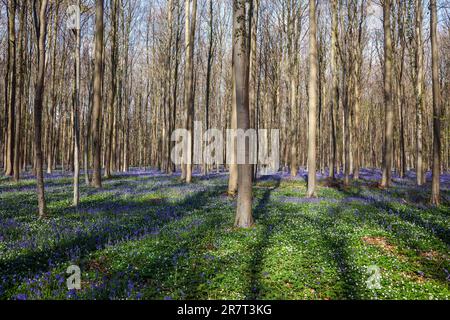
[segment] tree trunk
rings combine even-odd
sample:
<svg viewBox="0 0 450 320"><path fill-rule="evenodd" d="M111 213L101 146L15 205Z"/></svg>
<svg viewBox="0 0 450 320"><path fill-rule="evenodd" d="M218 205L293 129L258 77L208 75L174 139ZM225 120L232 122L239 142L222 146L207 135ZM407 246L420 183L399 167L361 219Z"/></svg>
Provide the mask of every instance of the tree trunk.
<svg viewBox="0 0 450 320"><path fill-rule="evenodd" d="M117 39L118 19L117 21L118 0L111 0L111 18L112 24L111 61L111 93L109 113L109 117L107 135L107 142L105 148L105 167L104 174L105 178L111 178L111 159L113 155L112 152L113 136L115 112L116 108L116 100L117 80L116 73L118 52Z"/></svg>
<svg viewBox="0 0 450 320"><path fill-rule="evenodd" d="M210 1L209 8L209 15L210 19L209 24L209 42L207 62L206 86L205 95L205 131L209 130L209 117L210 101L211 79L211 74L213 54L213 42L214 38L213 29L213 1ZM203 170L203 174L207 175L208 169L208 164L204 162Z"/></svg>
<svg viewBox="0 0 450 320"><path fill-rule="evenodd" d="M228 192L228 196L232 197L236 196L238 189L238 178L237 155L237 151L236 140L235 138L233 145L228 147L234 148L231 150L232 158L229 164L229 171ZM236 95L236 79L234 53L235 48L233 46L232 71L232 96L231 125L231 129L236 131L237 127L237 118Z"/></svg>
<svg viewBox="0 0 450 320"><path fill-rule="evenodd" d="M235 84L236 96L236 112L237 128L245 131L250 128L249 109L249 77L248 73L249 69L248 47L248 43L246 25L245 0L235 0L233 4L233 33L235 40L233 43L234 48L233 50L236 86ZM235 222L235 227L246 228L251 227L254 223L252 215L252 165L249 158L249 146L246 142L246 146L242 146L245 150L245 164L238 164L238 191L237 208Z"/></svg>
<svg viewBox="0 0 450 320"><path fill-rule="evenodd" d="M16 116L15 145L16 147L14 151L14 181L18 182L20 177L21 151L22 144L21 141L21 134L25 131L21 130L21 126L22 109L24 102L24 91L25 69L24 58L25 60L24 51L25 41L26 37L25 33L26 27L27 4L23 2L20 12L19 25L19 33L18 37L19 41L18 48L18 99Z"/></svg>
<svg viewBox="0 0 450 320"><path fill-rule="evenodd" d="M16 50L15 27L16 0L8 0L8 46L9 82L8 86L9 90L8 105L8 111L7 144L6 170L5 174L8 176L13 176L14 152L15 147L14 143L15 133L15 124L16 118L15 114L16 106L15 107L16 101Z"/></svg>
<svg viewBox="0 0 450 320"><path fill-rule="evenodd" d="M74 150L74 188L73 203L76 208L79 204L79 186L80 164L80 136L79 121L80 99L80 78L81 66L80 61L81 39L81 30L82 29L78 28L74 30L76 40L75 57L75 79L74 102L73 112ZM81 5L80 0L78 0L78 6L80 9ZM78 21L80 26L81 22Z"/></svg>
<svg viewBox="0 0 450 320"><path fill-rule="evenodd" d="M436 206L440 206L440 175L441 167L440 169L441 147L441 134L440 125L441 110L439 72L439 48L437 34L437 7L436 0L430 0L430 11L431 15L430 26L431 34L432 56L432 80L433 102L433 153L432 176L432 190L431 203Z"/></svg>
<svg viewBox="0 0 450 320"><path fill-rule="evenodd" d="M103 0L96 0L96 11L95 15L96 19L95 25L96 29L95 38L95 56L94 69L93 114L92 132L93 152L93 179L92 183L95 188L102 188L101 173L101 135L100 133L102 117L102 92L103 70L103 28L103 11L104 5Z"/></svg>
<svg viewBox="0 0 450 320"><path fill-rule="evenodd" d="M57 54L56 46L57 48L58 25L58 21L59 5L57 5L53 17L54 26L53 31L51 37L52 46L52 50L51 54L52 58L51 62L52 66L51 88L50 90L51 98L51 102L50 109L47 113L48 117L47 116L46 142L45 140L47 151L47 173L50 174L52 173L54 162L53 160L56 155L56 152L53 147L54 131L54 125L56 110L57 99L56 80L56 68ZM64 158L62 162L64 167Z"/></svg>
<svg viewBox="0 0 450 320"><path fill-rule="evenodd" d="M42 130L42 113L44 89L45 65L45 55L46 57L45 46L46 31L47 25L46 18L47 0L42 0L39 10L39 21L36 11L36 2L33 9L34 10L36 37L38 41L37 50L37 75L35 91L34 106L34 134L35 154L36 168L37 188L39 213L39 218L46 218L46 208L43 171L43 158L41 142Z"/></svg>
<svg viewBox="0 0 450 320"><path fill-rule="evenodd" d="M193 63L194 51L196 22L197 6L197 0L192 0L192 15L190 11L190 0L186 0L185 4L186 8L186 15L185 20L186 26L185 30L186 34L186 55L185 78L185 97L186 119L186 129L190 132L191 138L190 136L189 150L190 156L187 165L185 163L186 183L192 183L192 172L193 164L192 166L193 159L192 155L193 149L193 140L194 118L194 76Z"/></svg>
<svg viewBox="0 0 450 320"><path fill-rule="evenodd" d="M416 13L415 24L415 36L416 40L415 45L416 72L415 76L416 84L415 82L416 96L416 168L416 182L419 187L425 182L425 178L423 166L423 114L425 105L424 90L424 52L422 32L423 14L423 5L422 0L415 0Z"/></svg>
<svg viewBox="0 0 450 320"><path fill-rule="evenodd" d="M384 0L383 9L384 41L384 53L385 57L384 70L384 85L385 107L385 135L384 148L383 171L381 187L385 188L390 186L391 182L392 165L393 157L393 116L392 81L392 45L391 22L390 23L391 15L391 0Z"/></svg>
<svg viewBox="0 0 450 320"><path fill-rule="evenodd" d="M337 146L336 135L335 118L334 113L338 110L339 92L339 78L337 62L338 62L337 54L338 38L338 19L337 0L332 0L332 29L331 33L332 37L331 50L331 61L332 83L332 98L330 110L331 132L331 159L329 169L329 174L330 178L335 179L336 153Z"/></svg>
<svg viewBox="0 0 450 320"><path fill-rule="evenodd" d="M308 185L307 196L308 198L315 197L316 179L316 119L317 97L317 81L318 63L317 40L317 32L316 5L315 0L309 0L309 17L310 21L309 40L309 62L310 66L309 75L309 83L308 90L309 94L308 135Z"/></svg>

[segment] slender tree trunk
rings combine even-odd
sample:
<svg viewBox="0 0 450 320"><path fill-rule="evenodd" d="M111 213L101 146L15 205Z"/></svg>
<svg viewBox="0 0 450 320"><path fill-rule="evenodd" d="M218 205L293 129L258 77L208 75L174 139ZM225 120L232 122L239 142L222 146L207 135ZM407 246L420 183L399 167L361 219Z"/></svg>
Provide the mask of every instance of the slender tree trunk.
<svg viewBox="0 0 450 320"><path fill-rule="evenodd" d="M177 17L177 25L175 41L175 54L174 77L174 82L172 94L172 114L171 119L172 123L171 126L171 130L169 135L170 139L175 128L177 123L177 105L178 89L179 67L179 55L180 33L179 31L181 22L180 21L180 5L177 5L177 9L176 13ZM174 172L176 171L176 167L174 163L171 163L171 171ZM174 141L171 141L170 150L173 150L175 143Z"/></svg>
<svg viewBox="0 0 450 320"><path fill-rule="evenodd" d="M89 82L88 87L89 94L88 101L86 109L86 117L84 135L84 162L85 178L85 182L86 186L90 186L89 167L89 149L91 132L92 114L91 106L91 102L93 98L93 76Z"/></svg>
<svg viewBox="0 0 450 320"><path fill-rule="evenodd" d="M102 91L103 69L103 27L103 11L104 5L103 0L96 0L96 10L95 17L96 15L95 51L94 73L93 112L92 136L93 140L93 179L92 183L95 188L102 188L101 173L101 133L100 135L102 116Z"/></svg>
<svg viewBox="0 0 450 320"><path fill-rule="evenodd" d="M185 30L186 34L186 54L185 89L185 106L187 114L186 115L186 128L190 133L190 146L188 151L190 154L190 161L185 165L186 179L186 183L192 183L192 172L193 164L192 166L193 159L192 155L193 149L193 140L194 118L194 77L193 62L194 54L195 34L196 24L197 4L197 0L192 0L192 14L190 11L190 0L186 0L185 4L186 8L186 26Z"/></svg>
<svg viewBox="0 0 450 320"><path fill-rule="evenodd" d="M331 33L332 37L331 50L331 61L332 83L332 98L330 110L331 130L331 159L330 163L329 174L330 178L335 179L336 152L337 146L336 135L335 118L334 113L338 110L339 90L339 79L337 63L338 61L337 49L338 43L338 19L337 0L332 0L332 29Z"/></svg>
<svg viewBox="0 0 450 320"><path fill-rule="evenodd" d="M234 143L230 147L234 148L231 151L232 158L229 164L229 171L228 192L229 197L235 197L238 191L238 175L237 156L237 152L236 139L234 139ZM237 130L237 117L236 94L236 79L235 56L234 51L236 46L233 46L232 51L233 51L232 64L232 86L231 117L231 121L230 125L232 130ZM233 44L236 40L235 37L235 33L233 33Z"/></svg>
<svg viewBox="0 0 450 320"><path fill-rule="evenodd" d="M437 34L437 7L436 0L430 0L430 11L431 15L430 26L431 34L432 56L432 80L433 102L433 153L432 176L432 190L431 203L436 206L440 206L440 173L441 169L440 165L441 155L441 125L440 121L441 113L441 107L439 73L439 48Z"/></svg>
<svg viewBox="0 0 450 320"><path fill-rule="evenodd" d="M425 182L425 178L423 166L423 115L425 103L424 94L424 52L422 32L423 14L423 5L422 0L415 0L416 13L415 24L415 35L416 41L415 46L416 72L415 76L416 84L415 82L416 94L416 166L416 182L419 187Z"/></svg>
<svg viewBox="0 0 450 320"><path fill-rule="evenodd" d="M16 47L15 24L16 0L8 0L8 48L9 80L8 89L9 87L8 112L7 142L6 173L7 176L13 176L14 152L15 147L14 143L15 133L15 125L16 117L15 113L16 107L16 76L17 72L16 67Z"/></svg>
<svg viewBox="0 0 450 320"><path fill-rule="evenodd" d="M315 0L309 0L309 17L310 21L309 40L309 62L310 66L309 75L309 84L308 88L309 92L308 139L308 185L307 196L308 198L315 197L316 179L316 120L317 98L317 81L318 63L317 40L317 32L316 5Z"/></svg>
<svg viewBox="0 0 450 320"><path fill-rule="evenodd" d="M74 102L73 114L74 148L74 188L73 203L76 208L79 204L79 186L80 164L80 136L79 121L80 99L80 73L81 65L80 61L81 39L81 25L80 28L75 29L74 32L76 40L75 57L75 79ZM78 0L78 7L81 8L81 2L82 1ZM80 26L81 22L78 21Z"/></svg>
<svg viewBox="0 0 450 320"><path fill-rule="evenodd" d="M37 71L37 75L35 91L34 108L34 136L35 152L36 170L39 218L46 218L46 208L43 171L43 158L41 141L42 131L42 115L45 74L45 58L46 54L45 49L46 31L47 25L46 18L47 0L42 0L39 10L39 21L36 11L36 1L34 4L34 12L35 22L36 38L38 42L37 49L38 56Z"/></svg>
<svg viewBox="0 0 450 320"><path fill-rule="evenodd" d="M298 172L297 153L297 128L298 124L297 117L297 107L298 103L297 98L297 61L298 51L297 45L298 41L297 36L297 12L294 2L290 2L290 10L288 10L288 35L287 33L288 41L289 69L290 93L290 109L291 113L290 126L290 142L291 146L290 151L290 162L291 176L296 177Z"/></svg>
<svg viewBox="0 0 450 320"><path fill-rule="evenodd" d="M260 0L252 0L251 2L249 30L249 41L250 45L249 50L249 98L250 120L250 126L256 130L256 161L257 163L253 165L253 176L255 180L257 176L258 166L259 157L258 159L259 147L259 135L257 123L257 103L258 95L257 93L259 81L257 78L257 63L258 65L257 56L257 37L259 18L259 4Z"/></svg>
<svg viewBox="0 0 450 320"><path fill-rule="evenodd" d="M118 6L118 0L111 0L111 17L112 25L111 60L111 95L108 126L106 148L105 157L105 169L104 174L106 179L111 177L111 159L113 155L112 152L114 122L116 106L116 100L117 80L116 75L117 63L118 51L117 42L118 16L117 12Z"/></svg>
<svg viewBox="0 0 450 320"><path fill-rule="evenodd" d="M213 18L213 1L210 1L209 6L209 15L210 19L209 24L209 42L207 62L206 86L205 95L205 131L209 130L209 117L210 101L211 79L211 74L213 54L213 39L214 41L213 26L214 21ZM203 167L203 173L206 175L208 171L208 165L206 162Z"/></svg>
<svg viewBox="0 0 450 320"><path fill-rule="evenodd" d="M347 75L347 71L344 71L344 87L343 92L344 90L343 109L343 140L344 146L343 144L344 160L344 185L348 186L350 182L351 148L351 143L350 120L350 104L351 106L350 99L351 99L350 94L350 90L351 82L350 76Z"/></svg>
<svg viewBox="0 0 450 320"><path fill-rule="evenodd" d="M384 85L385 107L385 135L384 148L383 171L381 187L385 188L390 186L391 182L392 165L393 157L393 110L392 87L392 43L391 22L390 23L391 16L391 0L384 0L383 9L384 41L385 60L384 67Z"/></svg>
<svg viewBox="0 0 450 320"><path fill-rule="evenodd" d="M47 173L51 174L53 169L54 163L53 159L56 155L54 153L53 141L54 135L54 124L56 111L57 99L56 78L56 69L57 53L56 46L57 48L58 25L58 20L59 6L57 3L53 18L54 26L53 31L51 37L52 46L51 59L52 68L51 87L50 91L51 93L51 104L47 113L48 117L47 118L46 149L47 147ZM64 161L62 161L63 167L64 169Z"/></svg>
<svg viewBox="0 0 450 320"><path fill-rule="evenodd" d="M22 3L20 11L19 26L20 24L18 38L19 42L18 47L18 99L16 116L15 145L16 147L14 151L14 181L18 182L20 177L21 151L22 145L21 140L21 136L23 132L21 126L22 110L24 99L24 86L25 70L24 59L25 34L26 27L27 3Z"/></svg>

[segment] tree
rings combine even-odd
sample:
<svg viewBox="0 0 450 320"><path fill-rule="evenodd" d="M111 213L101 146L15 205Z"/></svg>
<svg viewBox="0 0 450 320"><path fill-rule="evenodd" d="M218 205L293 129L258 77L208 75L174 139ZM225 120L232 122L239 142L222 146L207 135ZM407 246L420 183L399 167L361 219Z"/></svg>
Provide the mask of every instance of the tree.
<svg viewBox="0 0 450 320"><path fill-rule="evenodd" d="M93 107L92 131L93 153L93 176L92 185L96 188L101 188L102 184L101 177L101 134L100 134L102 114L102 93L103 71L103 34L104 30L103 21L103 11L104 5L103 0L96 0L96 10L95 15L96 19L95 26L95 51L94 72Z"/></svg>
<svg viewBox="0 0 450 320"><path fill-rule="evenodd" d="M288 10L288 31L287 35L288 39L289 73L290 91L290 101L291 123L290 122L291 130L291 148L290 152L291 164L291 176L296 177L298 172L297 149L298 140L297 138L298 132L297 128L298 124L297 109L298 101L297 96L298 86L297 82L298 56L298 46L299 30L298 25L299 15L299 11L296 7L296 4L292 1L289 2L290 7Z"/></svg>
<svg viewBox="0 0 450 320"><path fill-rule="evenodd" d="M118 21L118 16L117 12L118 8L118 0L111 0L111 20L112 24L111 57L111 93L109 113L109 117L107 133L107 137L108 141L105 147L105 169L104 174L105 178L111 178L112 163L111 159L113 156L112 152L114 125L114 121L116 109L117 76L116 76L118 53L117 39Z"/></svg>
<svg viewBox="0 0 450 320"><path fill-rule="evenodd" d="M46 20L47 0L41 0L39 10L39 16L37 13L37 1L35 0L33 4L34 22L37 42L37 68L36 72L37 76L35 88L34 109L34 138L35 152L36 170L39 218L46 218L46 211L45 192L43 172L43 158L41 142L42 128L42 113L44 89L45 65L46 48L45 44L46 40L46 34L47 24Z"/></svg>
<svg viewBox="0 0 450 320"><path fill-rule="evenodd" d="M57 103L58 93L57 86L56 88L57 82L56 76L57 74L57 42L58 32L59 2L56 2L56 7L53 14L53 21L54 25L50 40L52 48L51 51L51 66L52 71L50 92L51 98L51 103L48 109L48 116L46 129L46 133L45 135L46 139L45 143L47 155L47 173L51 174L53 169L54 161L54 141L55 136L54 132ZM64 169L64 160L62 163ZM65 129L63 133L65 135ZM62 118L65 119L65 116Z"/></svg>
<svg viewBox="0 0 450 320"><path fill-rule="evenodd" d="M74 148L74 189L73 202L74 206L78 206L80 197L79 192L80 159L80 134L79 121L80 99L80 79L81 65L80 61L81 41L81 34L80 17L77 17L78 21L78 26L73 30L75 37L75 73L74 93L73 106L73 114ZM81 0L78 0L78 8L81 8Z"/></svg>
<svg viewBox="0 0 450 320"><path fill-rule="evenodd" d="M232 158L229 164L228 196L233 197L237 194L238 188L238 175L237 156L237 152L236 139L230 147L234 148L231 151ZM231 81L232 83L231 88L232 92L231 103L231 129L236 131L237 127L237 117L236 94L236 79L235 56L235 46L233 45L232 51L232 66ZM233 32L233 44L237 41L235 40L236 35Z"/></svg>
<svg viewBox="0 0 450 320"><path fill-rule="evenodd" d="M258 30L259 16L260 0L253 0L250 7L249 28L250 28L249 35L250 39L249 58L249 97L250 119L250 126L258 130L258 125L257 121L258 114L257 114L259 94L258 90L258 86L260 83L260 79L258 79L257 70L258 63L257 58L257 36ZM254 178L256 178L258 166L258 164L255 164L253 170L254 174ZM258 158L259 143L257 140L257 160ZM258 136L258 131L256 131L256 132Z"/></svg>
<svg viewBox="0 0 450 320"><path fill-rule="evenodd" d="M433 154L432 177L432 190L431 203L436 206L440 206L440 178L441 138L441 123L440 125L441 110L439 72L439 48L437 34L437 7L436 0L430 0L430 10L431 18L430 22L432 54L432 81L433 103Z"/></svg>
<svg viewBox="0 0 450 320"><path fill-rule="evenodd" d="M384 46L384 88L385 110L385 135L384 142L383 165L383 172L381 186L383 188L389 187L391 183L392 166L393 156L393 110L392 87L392 48L391 17L391 0L384 0L383 7Z"/></svg>
<svg viewBox="0 0 450 320"><path fill-rule="evenodd" d="M416 182L419 187L425 182L425 178L423 170L423 114L425 105L424 90L424 52L422 31L423 17L423 7L422 0L415 0L415 11L416 9L415 18L415 83L416 105Z"/></svg>
<svg viewBox="0 0 450 320"><path fill-rule="evenodd" d="M213 5L213 1L210 1L209 6L209 43L208 47L207 66L206 84L205 95L205 130L208 130L210 125L209 120L210 98L211 86L211 74L213 54L214 36L214 32L213 28L214 24L213 14L214 16ZM204 174L206 174L208 170L208 165L204 163Z"/></svg>
<svg viewBox="0 0 450 320"><path fill-rule="evenodd" d="M316 179L316 123L317 93L317 83L318 61L317 38L316 4L314 0L309 0L309 21L310 25L309 34L309 76L308 95L309 99L308 128L308 185L307 196L308 198L315 197Z"/></svg>
<svg viewBox="0 0 450 320"><path fill-rule="evenodd" d="M24 93L25 71L25 63L24 50L26 38L26 32L25 32L27 24L26 18L27 14L27 4L25 3L21 5L19 21L18 48L18 99L16 116L15 133L15 143L16 148L14 150L14 165L13 169L14 175L14 180L19 181L20 177L21 145L22 121L21 123L22 114L22 110L24 102Z"/></svg>
<svg viewBox="0 0 450 320"><path fill-rule="evenodd" d="M338 7L337 0L332 0L332 21L331 28L332 26L331 34L332 38L331 43L331 61L332 83L332 97L330 107L331 135L331 141L330 145L331 149L331 158L329 168L329 172L330 178L335 179L335 172L337 145L336 139L335 116L335 112L338 108L339 92L339 79L338 68L337 64L338 60L337 54L338 48Z"/></svg>
<svg viewBox="0 0 450 320"><path fill-rule="evenodd" d="M237 128L245 131L250 128L249 107L249 65L248 44L248 34L246 28L246 0L234 0L233 5L233 34L234 38L233 45L234 70L235 76L236 112ZM245 164L238 164L238 191L237 208L235 222L235 226L242 228L246 228L250 227L254 224L252 213L252 164L250 164L249 145L245 142L246 145L241 147L245 148Z"/></svg>
<svg viewBox="0 0 450 320"><path fill-rule="evenodd" d="M15 132L16 88L16 45L15 24L16 0L9 0L8 3L8 72L8 84L9 94L7 95L8 113L7 142L6 159L6 168L5 173L8 177L13 175L14 152L15 147L14 142Z"/></svg>
<svg viewBox="0 0 450 320"><path fill-rule="evenodd" d="M190 152L189 163L185 164L185 177L186 183L192 183L192 160L193 140L194 118L194 76L193 63L195 39L197 4L197 0L186 0L185 3L185 39L186 53L185 76L185 97L186 119L186 128L190 133L189 154ZM190 4L192 1L192 14Z"/></svg>
<svg viewBox="0 0 450 320"><path fill-rule="evenodd" d="M352 47L353 51L353 58L354 64L352 78L354 89L354 93L353 102L354 106L353 115L354 135L352 141L354 148L353 167L354 177L355 181L359 179L360 163L360 134L361 92L360 88L361 86L361 71L363 59L363 52L362 54L363 46L363 31L366 16L367 4L366 0L361 0L359 8L356 4L353 7L355 12L354 16L356 25L355 36ZM358 17L358 7L360 12Z"/></svg>

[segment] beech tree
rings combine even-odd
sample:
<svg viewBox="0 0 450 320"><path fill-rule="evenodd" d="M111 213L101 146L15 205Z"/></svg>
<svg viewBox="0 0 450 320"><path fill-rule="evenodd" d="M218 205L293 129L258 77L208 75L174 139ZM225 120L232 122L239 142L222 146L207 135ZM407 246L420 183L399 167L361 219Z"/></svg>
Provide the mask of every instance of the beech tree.
<svg viewBox="0 0 450 320"><path fill-rule="evenodd" d="M191 132L191 150L187 150L193 159L194 120L203 123L203 131L216 128L225 135L228 128L280 129L279 166L274 170L296 177L307 174L307 197L315 197L317 175L329 175L331 185L355 186L366 178L366 167L381 171L380 187L387 188L396 181L391 178L415 179L416 184L430 192L431 203L438 205L441 201L439 176L447 171L450 163L449 128L449 27L448 8L437 1L410 0L352 1L248 1L171 0L160 2L131 0L75 1L83 10L83 25L78 33L63 27L70 1L51 1L0 1L0 22L6 27L0 30L0 166L3 181L19 181L22 175L35 175L38 185L39 215L46 216L43 167L50 177L56 173L73 176L73 204L78 205L80 197L79 179L82 173L87 188L102 186L102 178L113 179L114 173L153 169L169 174L181 173L182 180L191 184L193 170L202 170L207 177L215 172L228 174L228 195L239 203L236 225L251 226L252 182L260 178L267 166L260 163L251 165L249 180L246 166L237 164L237 146L223 144L221 164L173 164L170 154L176 143L170 139L175 129L184 128ZM225 155L232 153L235 162L226 163ZM42 3L46 5L45 16L41 21ZM256 152L263 150L257 141ZM205 146L212 142L200 141Z"/></svg>
<svg viewBox="0 0 450 320"><path fill-rule="evenodd" d="M191 159L190 163L185 164L185 176L183 176L187 184L192 182L192 158L193 149L194 109L194 72L193 68L195 37L196 24L197 6L197 0L185 0L185 38L186 54L185 77L185 98L186 120L186 128L190 133L190 150L187 151L192 155L187 158ZM192 12L191 9L191 1L192 3Z"/></svg>
<svg viewBox="0 0 450 320"><path fill-rule="evenodd" d="M384 0L383 5L383 15L384 37L384 88L385 110L385 136L384 141L383 164L383 172L381 184L381 188L390 187L391 181L393 154L393 112L392 89L392 48L391 17L391 0Z"/></svg>
<svg viewBox="0 0 450 320"><path fill-rule="evenodd" d="M416 177L417 185L421 186L425 181L423 170L423 113L425 108L424 85L424 52L422 30L423 26L423 7L422 0L415 0L415 78L416 109Z"/></svg>
<svg viewBox="0 0 450 320"><path fill-rule="evenodd" d="M38 1L34 1L33 8L34 24L37 42L37 68L36 72L37 76L35 89L34 108L34 140L35 152L37 189L39 214L39 218L45 218L47 214L46 212L46 208L43 171L43 159L41 139L42 129L42 115L43 101L45 78L44 80L45 72L46 41L47 17L47 0L40 0L40 6Z"/></svg>
<svg viewBox="0 0 450 320"><path fill-rule="evenodd" d="M236 117L237 129L242 129L244 132L250 128L249 107L249 79L248 74L249 70L248 39L248 32L246 28L247 15L246 14L246 0L234 0L233 5L233 33L234 37L233 46L233 52L235 81ZM238 164L238 189L237 208L235 222L236 227L246 228L250 227L254 224L252 213L252 165L250 161L249 143L245 142L245 146L238 146L238 149L245 150L245 164Z"/></svg>
<svg viewBox="0 0 450 320"><path fill-rule="evenodd" d="M102 113L102 93L103 71L103 34L104 30L103 21L103 7L104 5L103 0L96 0L95 20L96 18L95 27L95 50L94 71L93 104L92 132L93 154L93 178L92 183L95 188L101 188L102 184L101 177L101 138L100 134Z"/></svg>
<svg viewBox="0 0 450 320"><path fill-rule="evenodd" d="M308 184L307 196L308 198L315 197L316 179L316 123L317 93L317 83L318 79L317 72L318 67L317 36L316 5L315 0L309 0L309 19L310 23L309 32L309 77L308 94L309 98L308 107Z"/></svg>
<svg viewBox="0 0 450 320"><path fill-rule="evenodd" d="M430 0L430 11L431 17L430 22L432 54L432 82L433 104L433 152L432 175L432 188L431 203L438 206L440 203L440 182L441 162L440 164L441 156L441 125L440 121L441 115L441 105L439 73L439 49L437 35L437 7L436 0Z"/></svg>

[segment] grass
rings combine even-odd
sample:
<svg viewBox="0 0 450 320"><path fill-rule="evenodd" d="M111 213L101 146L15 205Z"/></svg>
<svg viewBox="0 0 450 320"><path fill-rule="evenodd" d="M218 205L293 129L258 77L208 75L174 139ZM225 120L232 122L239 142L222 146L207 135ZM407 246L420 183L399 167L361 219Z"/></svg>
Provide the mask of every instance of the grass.
<svg viewBox="0 0 450 320"><path fill-rule="evenodd" d="M321 182L318 188L318 199L305 200L306 186L302 178L291 179L280 175L259 180L254 187L254 203L255 227L244 231L232 228L236 203L226 197L227 181L225 175L214 175L208 178L198 177L193 185L182 185L177 178L152 172L135 171L128 175L119 175L105 182L102 191L83 186L81 205L76 209L71 206L71 178L63 175L45 180L50 218L44 221L36 220L35 182L31 178L16 184L5 179L0 180L0 299L449 299L449 212L448 202L438 209L427 205L428 188L419 189L408 183L396 183L393 189L380 190L363 180L348 188ZM81 267L82 290L66 290L67 267L74 264ZM381 289L368 289L367 282L370 275L367 268L376 265L381 271ZM445 199L450 196L447 186L443 191Z"/></svg>

